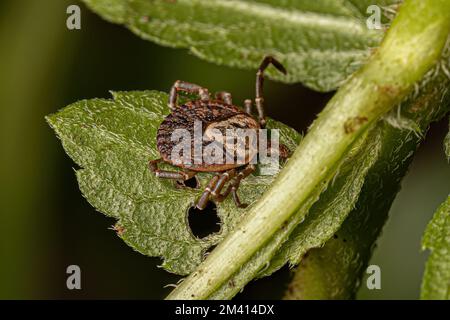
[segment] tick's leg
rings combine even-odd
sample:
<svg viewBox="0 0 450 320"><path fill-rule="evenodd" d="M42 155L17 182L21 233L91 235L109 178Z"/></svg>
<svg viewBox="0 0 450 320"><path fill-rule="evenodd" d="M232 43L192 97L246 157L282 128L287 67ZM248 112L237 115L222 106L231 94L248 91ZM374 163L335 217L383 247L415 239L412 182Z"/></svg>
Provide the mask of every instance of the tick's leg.
<svg viewBox="0 0 450 320"><path fill-rule="evenodd" d="M241 181L247 177L249 175L257 169L254 165L248 165L245 169L238 174L235 179L227 189L225 193L228 195L231 191L233 198L233 199L237 207L242 208L248 207L247 206L247 204L242 204L237 193L237 191L240 185Z"/></svg>
<svg viewBox="0 0 450 320"><path fill-rule="evenodd" d="M242 208L244 208L248 205L244 204L241 204L237 191L240 185L240 182L257 169L254 165L248 165L245 169L238 173L235 178L227 188L225 192L224 193L217 196L218 201L220 202L224 200L229 194L231 191L233 198L233 199L237 207Z"/></svg>
<svg viewBox="0 0 450 320"><path fill-rule="evenodd" d="M203 210L206 206L210 198L213 197L217 202L221 202L226 199L230 192L233 194L233 198L235 202L238 207L243 207L247 206L240 203L239 198L237 194L237 190L239 186L241 180L245 178L250 174L255 171L256 166L252 165L248 165L245 169L238 173L237 173L236 169L232 169L223 173L219 175L215 175L209 182L207 186L198 201L196 205L197 209ZM223 194L220 193L223 187L226 183L234 178L234 180L227 188Z"/></svg>
<svg viewBox="0 0 450 320"><path fill-rule="evenodd" d="M247 114L251 115L252 113L252 100L250 99L246 99L244 102L244 109Z"/></svg>
<svg viewBox="0 0 450 320"><path fill-rule="evenodd" d="M231 185L229 185L225 191L225 192L218 194L215 196L215 200L220 203L221 202L222 202L227 198L230 193L232 188L231 189Z"/></svg>
<svg viewBox="0 0 450 320"><path fill-rule="evenodd" d="M178 80L177 80L172 87L170 92L169 101L169 107L172 111L173 110L177 107L177 104L178 92L181 91L189 93L197 94L202 102L208 102L209 100L209 94L208 89L202 87L198 85Z"/></svg>
<svg viewBox="0 0 450 320"><path fill-rule="evenodd" d="M222 101L226 104L228 105L232 105L232 97L230 93L222 91L223 92L217 92L215 95L217 100Z"/></svg>
<svg viewBox="0 0 450 320"><path fill-rule="evenodd" d="M283 160L285 160L289 158L291 154L290 150L289 149L286 145L282 144L280 144L279 147L279 158Z"/></svg>
<svg viewBox="0 0 450 320"><path fill-rule="evenodd" d="M220 193L225 184L236 176L237 171L235 169L231 169L231 170L225 172L221 174L217 182L217 183L211 193L214 197L216 197L219 202L222 201L221 198Z"/></svg>
<svg viewBox="0 0 450 320"><path fill-rule="evenodd" d="M221 202L227 198L230 193L231 189L231 185L230 184L223 194L221 193L223 186L229 181L235 177L237 172L236 169L232 169L228 171L221 174L218 181L217 182L216 186L211 193L214 197L214 198L217 202Z"/></svg>
<svg viewBox="0 0 450 320"><path fill-rule="evenodd" d="M270 156L274 156L273 152L278 152L279 159L284 160L288 159L290 157L291 153L289 149L286 145L279 143L278 146L278 150L273 150L271 142L270 138L267 142L267 151Z"/></svg>
<svg viewBox="0 0 450 320"><path fill-rule="evenodd" d="M156 177L160 178L176 180L181 181L185 181L195 176L196 172L192 171L178 171L180 172L174 171L160 170L158 167L158 163L162 161L162 159L156 159L158 160L153 160L149 162L149 166L150 170L154 173Z"/></svg>
<svg viewBox="0 0 450 320"><path fill-rule="evenodd" d="M211 194L211 192L215 187L219 179L219 175L215 175L209 182L207 186L197 202L196 207L201 210L205 209L206 206L210 198Z"/></svg>
<svg viewBox="0 0 450 320"><path fill-rule="evenodd" d="M242 204L237 193L237 191L240 185L240 182L257 169L254 165L249 165L242 171L241 171L233 182L231 186L231 191L233 198L234 201L237 207L242 208L248 207L247 206L247 204Z"/></svg>
<svg viewBox="0 0 450 320"><path fill-rule="evenodd" d="M288 73L287 72L280 62L271 56L266 56L263 60L257 72L256 77L256 96L255 101L256 107L258 114L258 119L262 128L264 128L266 123L265 119L264 106L263 90L264 76L264 72L267 67L271 64L278 70L284 74Z"/></svg>

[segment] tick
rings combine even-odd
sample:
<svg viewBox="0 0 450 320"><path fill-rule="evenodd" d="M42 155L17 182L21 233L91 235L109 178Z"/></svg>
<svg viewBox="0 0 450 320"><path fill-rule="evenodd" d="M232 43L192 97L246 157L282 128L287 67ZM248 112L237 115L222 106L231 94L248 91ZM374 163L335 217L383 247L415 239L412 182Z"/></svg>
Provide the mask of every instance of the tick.
<svg viewBox="0 0 450 320"><path fill-rule="evenodd" d="M249 99L245 100L243 109L233 104L231 94L227 92L217 92L214 98L210 98L209 90L198 85L178 80L173 85L170 92L168 104L171 112L160 124L157 134L157 147L160 155L159 159L150 161L149 166L151 171L159 178L175 180L182 183L194 177L199 172L210 172L215 174L210 180L196 204L197 209L203 210L210 200L220 202L227 198L230 192L237 207L247 207L240 201L237 191L242 180L254 172L256 168L254 163L250 163L253 158L257 156L257 151L252 149L250 145L245 144L244 157L244 163L231 162L212 163L202 160L195 162L191 152L180 161L173 159L172 154L175 144L173 140L173 133L178 129L184 130L193 135L195 123L200 123L205 137L214 140L214 132L224 133L231 129L249 129L258 130L264 128L266 123L264 109L263 86L265 69L271 64L282 73L286 74L285 68L277 60L270 56L265 56L256 74L256 96L254 105L257 115L253 116L253 102ZM181 104L178 103L179 92L185 92L198 98ZM161 161L182 169L182 171L172 171L162 170L157 167ZM229 144L225 143L221 146L225 155L231 153L235 154L241 152L234 147L230 150ZM289 152L285 146L279 145L279 154L280 158L286 158ZM189 144L195 149L195 142L193 137ZM203 139L199 144L204 145ZM227 184L226 190L222 191Z"/></svg>

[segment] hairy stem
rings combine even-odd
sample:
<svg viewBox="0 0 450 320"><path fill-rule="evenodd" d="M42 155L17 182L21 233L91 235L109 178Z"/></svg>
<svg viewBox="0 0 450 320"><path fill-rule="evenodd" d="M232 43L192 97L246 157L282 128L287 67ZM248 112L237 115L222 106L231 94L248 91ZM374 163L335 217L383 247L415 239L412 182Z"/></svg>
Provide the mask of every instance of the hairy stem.
<svg viewBox="0 0 450 320"><path fill-rule="evenodd" d="M309 198L319 184L324 184L337 168L355 140L368 129L370 125L399 103L439 58L450 30L450 0L407 0L402 6L383 42L365 66L351 77L341 88L318 118L272 186L253 207L243 220L191 275L184 280L168 297L168 299L207 299L265 244L272 236Z"/></svg>
<svg viewBox="0 0 450 320"><path fill-rule="evenodd" d="M378 122L372 131L377 131L381 133L379 157L365 178L365 183L359 195L358 201L334 237L328 240L324 246L310 250L302 259L298 267L285 295L285 299L345 299L354 298L361 279L370 259L374 245L388 216L391 205L400 189L401 181L408 169L417 148L424 137L431 123L441 119L450 111L450 78L447 73L450 65L450 34L447 45L441 58L413 92L403 101L400 109L395 110Z"/></svg>

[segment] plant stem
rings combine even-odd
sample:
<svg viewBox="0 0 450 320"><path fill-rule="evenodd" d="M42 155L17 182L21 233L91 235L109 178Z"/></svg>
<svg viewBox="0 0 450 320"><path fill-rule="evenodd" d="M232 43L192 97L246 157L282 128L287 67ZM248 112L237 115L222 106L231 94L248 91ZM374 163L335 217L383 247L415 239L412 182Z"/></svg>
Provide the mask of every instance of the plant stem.
<svg viewBox="0 0 450 320"><path fill-rule="evenodd" d="M399 103L433 65L440 55L450 29L450 0L406 0L381 45L365 66L348 80L328 104L316 121L272 186L253 207L244 219L190 276L185 279L167 298L172 299L206 299L224 283L268 241L272 236L307 200L318 185L326 183L328 177L333 174L355 140L364 133L371 124Z"/></svg>
<svg viewBox="0 0 450 320"><path fill-rule="evenodd" d="M310 250L302 259L288 288L285 295L286 299L304 300L315 299L350 299L354 298L361 279L365 272L377 239L387 218L391 205L400 189L402 179L405 175L420 143L426 134L431 123L442 119L450 110L450 78L446 73L450 66L450 36L449 36L445 51L431 73L424 78L419 85L419 89L410 94L401 104L401 110L395 110L378 122L371 131L381 133L378 158L367 174L363 187L358 196L358 201L334 237L328 240L324 246ZM414 125L401 127L400 123ZM413 129L416 134L411 135Z"/></svg>

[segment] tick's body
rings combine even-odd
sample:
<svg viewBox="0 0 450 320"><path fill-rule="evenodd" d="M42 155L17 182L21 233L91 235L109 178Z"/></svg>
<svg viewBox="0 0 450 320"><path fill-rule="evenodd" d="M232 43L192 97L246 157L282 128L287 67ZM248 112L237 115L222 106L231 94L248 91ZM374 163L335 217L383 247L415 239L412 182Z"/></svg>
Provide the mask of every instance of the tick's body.
<svg viewBox="0 0 450 320"><path fill-rule="evenodd" d="M202 130L207 137L217 130L223 134L228 129L251 129L258 130L265 127L265 118L263 106L262 88L263 84L263 71L271 63L279 70L286 73L281 64L271 57L265 57L257 73L256 90L256 96L255 103L258 115L256 119L252 116L252 100L245 100L245 111L232 104L231 94L224 92L217 93L214 100L211 100L207 89L187 82L177 81L171 89L169 100L169 106L172 112L165 118L158 129L157 138L157 145L161 158L150 162L150 168L160 178L172 179L180 181L185 181L195 176L196 172L218 172L211 180L197 203L198 209L204 209L211 197L219 202L224 200L231 192L238 207L243 207L237 194L237 190L241 181L255 170L255 166L250 163L256 154L256 150L245 150L244 164L236 162L228 163L208 163L204 161L194 161L192 153L184 157L181 162L172 160L172 152L176 142L173 141L172 136L175 130L180 129L187 131L192 138L191 146L194 150L194 123L201 124ZM178 105L177 100L179 90L198 95L199 99ZM184 169L184 171L166 171L158 169L157 164L162 161ZM231 182L224 193L220 193L227 182ZM207 139L201 142L202 146L208 143ZM228 151L223 145L224 155Z"/></svg>
<svg viewBox="0 0 450 320"><path fill-rule="evenodd" d="M187 130L192 138L191 143L191 150L194 150L194 123L201 124L202 130L206 137L211 129L218 129L221 133L225 135L225 130L234 128L245 129L252 129L256 130L260 129L259 123L249 115L235 106L226 104L222 101L218 100L214 100L203 103L197 100L180 106L167 116L161 124L158 131L157 138L157 144L162 160L173 165L186 169L199 172L220 172L243 166L235 162L231 163L206 163L203 161L194 161L194 153L189 154L189 159L183 158L180 164L176 162L171 158L173 149L177 142L171 140L174 130ZM202 148L205 148L209 142L207 138L202 141ZM247 163L252 159L248 159Z"/></svg>

